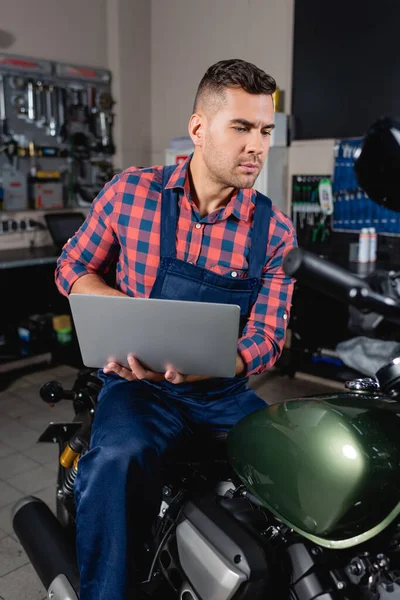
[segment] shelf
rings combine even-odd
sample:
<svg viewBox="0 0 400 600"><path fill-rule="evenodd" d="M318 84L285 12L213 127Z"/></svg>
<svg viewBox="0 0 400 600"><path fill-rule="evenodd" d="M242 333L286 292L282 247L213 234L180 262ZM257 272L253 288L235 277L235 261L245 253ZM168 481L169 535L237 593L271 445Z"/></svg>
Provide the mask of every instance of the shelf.
<svg viewBox="0 0 400 600"><path fill-rule="evenodd" d="M0 210L0 218L4 216L10 215L14 216L21 213L27 213L30 215L36 214L40 214L64 212L74 212L89 211L91 206L80 207L79 206L58 208L38 209L27 209L29 208L14 210Z"/></svg>
<svg viewBox="0 0 400 600"><path fill-rule="evenodd" d="M55 264L61 252L62 251L53 246L44 246L31 249L32 248L24 248L5 250L0 250L0 270L32 266L39 266L47 264Z"/></svg>
<svg viewBox="0 0 400 600"><path fill-rule="evenodd" d="M37 365L43 363L50 363L52 356L51 352L45 352L34 355L25 357L17 358L11 361L2 363L0 362L0 373L6 373L18 370ZM1 362L1 354L0 356L0 360Z"/></svg>

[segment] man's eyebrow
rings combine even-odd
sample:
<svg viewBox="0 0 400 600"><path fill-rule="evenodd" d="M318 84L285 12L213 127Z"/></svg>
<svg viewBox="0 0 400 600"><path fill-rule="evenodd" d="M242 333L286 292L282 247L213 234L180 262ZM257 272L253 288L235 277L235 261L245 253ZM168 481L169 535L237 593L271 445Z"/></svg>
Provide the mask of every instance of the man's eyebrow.
<svg viewBox="0 0 400 600"><path fill-rule="evenodd" d="M247 127L251 128L255 128L256 124L246 120L247 119L236 118L238 119L231 119L230 122L232 124L240 124ZM275 124L267 124L262 127L264 129L268 129L272 130L275 128Z"/></svg>

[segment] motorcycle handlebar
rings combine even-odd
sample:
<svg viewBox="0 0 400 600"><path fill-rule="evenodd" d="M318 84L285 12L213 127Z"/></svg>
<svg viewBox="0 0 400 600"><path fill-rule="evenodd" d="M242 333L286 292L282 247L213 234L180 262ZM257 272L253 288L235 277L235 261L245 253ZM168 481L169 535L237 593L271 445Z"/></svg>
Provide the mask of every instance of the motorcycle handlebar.
<svg viewBox="0 0 400 600"><path fill-rule="evenodd" d="M333 297L336 299L366 310L376 312L397 323L400 318L400 304L390 298L377 293L372 290L367 282L336 265L300 248L295 248L286 255L283 265L284 272L315 289Z"/></svg>

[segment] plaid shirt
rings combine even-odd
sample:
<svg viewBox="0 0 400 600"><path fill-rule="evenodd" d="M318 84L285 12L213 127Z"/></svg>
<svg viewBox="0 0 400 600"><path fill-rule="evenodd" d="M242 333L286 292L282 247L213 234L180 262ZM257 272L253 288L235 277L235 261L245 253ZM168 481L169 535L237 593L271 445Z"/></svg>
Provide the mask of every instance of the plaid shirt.
<svg viewBox="0 0 400 600"><path fill-rule="evenodd" d="M105 274L113 262L117 258L116 284L119 290L128 295L136 297L149 297L157 275L160 253L160 223L162 166L143 169L132 167L115 177L107 184L94 201L87 219L75 236L65 245L57 264L56 283L61 294L68 295L73 284L80 276L90 273ZM228 277L246 277L256 192L250 189L237 189L227 205L201 218L197 208L192 200L188 175L189 160L176 167L166 187L179 190L179 214L176 236L176 257ZM238 344L238 350L245 364L248 375L262 372L272 367L282 350L292 297L293 280L285 275L282 268L283 256L297 244L292 222L273 206L262 283L258 296Z"/></svg>

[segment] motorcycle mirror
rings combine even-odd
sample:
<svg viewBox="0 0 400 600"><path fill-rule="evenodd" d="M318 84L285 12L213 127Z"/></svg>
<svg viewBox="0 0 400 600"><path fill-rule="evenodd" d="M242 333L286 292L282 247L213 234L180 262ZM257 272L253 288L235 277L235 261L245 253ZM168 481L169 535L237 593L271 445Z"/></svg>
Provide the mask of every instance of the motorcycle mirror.
<svg viewBox="0 0 400 600"><path fill-rule="evenodd" d="M355 173L360 186L372 200L392 210L400 212L400 121L386 117L378 120L368 129L359 155L355 157Z"/></svg>
<svg viewBox="0 0 400 600"><path fill-rule="evenodd" d="M68 399L75 399L75 394L73 391L65 390L59 382L55 381L49 381L42 385L40 389L40 395L43 401L49 404L53 405L61 400Z"/></svg>

